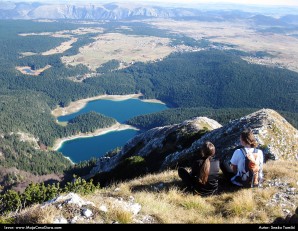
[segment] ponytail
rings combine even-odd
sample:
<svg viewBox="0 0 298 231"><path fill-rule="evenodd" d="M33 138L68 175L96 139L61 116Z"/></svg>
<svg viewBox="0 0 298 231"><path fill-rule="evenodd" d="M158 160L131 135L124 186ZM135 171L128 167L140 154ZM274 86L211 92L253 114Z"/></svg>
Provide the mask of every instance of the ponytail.
<svg viewBox="0 0 298 231"><path fill-rule="evenodd" d="M208 141L204 143L200 151L201 154L205 160L204 161L199 173L199 183L204 184L208 181L208 178L210 170L210 159L214 156L215 152L215 146L210 142Z"/></svg>
<svg viewBox="0 0 298 231"><path fill-rule="evenodd" d="M206 183L208 180L208 178L210 170L210 159L208 156L207 160L206 158L201 168L199 176L199 182L202 184L206 184Z"/></svg>

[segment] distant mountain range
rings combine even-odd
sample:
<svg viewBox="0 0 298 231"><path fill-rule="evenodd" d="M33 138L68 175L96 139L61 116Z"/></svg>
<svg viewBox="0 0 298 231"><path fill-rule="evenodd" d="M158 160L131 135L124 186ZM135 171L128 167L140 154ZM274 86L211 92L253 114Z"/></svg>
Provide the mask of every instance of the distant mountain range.
<svg viewBox="0 0 298 231"><path fill-rule="evenodd" d="M5 19L39 19L43 18L52 19L91 19L116 20L137 17L172 17L195 16L199 15L198 10L192 9L168 8L156 6L129 5L125 4L112 3L99 5L91 4L82 5L54 4L30 3L14 3L8 2L0 7L0 18Z"/></svg>
<svg viewBox="0 0 298 231"><path fill-rule="evenodd" d="M188 5L184 7L173 6L140 4L124 3L90 4L54 4L35 2L31 3L23 2L1 2L0 9L0 19L58 19L103 20L121 20L128 19L151 18L169 18L190 19L194 19L202 21L217 21L241 19L251 19L256 23L276 25L298 24L298 15L285 15L277 19L269 16L259 15L256 11L244 12L247 8L232 9L233 7L229 10L226 9L222 10L216 8L201 8L197 6L192 8Z"/></svg>

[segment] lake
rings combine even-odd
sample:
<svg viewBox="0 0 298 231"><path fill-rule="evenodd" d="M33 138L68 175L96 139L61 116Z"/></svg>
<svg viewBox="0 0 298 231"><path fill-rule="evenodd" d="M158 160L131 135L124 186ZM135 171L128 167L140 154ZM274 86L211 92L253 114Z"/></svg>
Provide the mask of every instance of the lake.
<svg viewBox="0 0 298 231"><path fill-rule="evenodd" d="M92 157L99 157L103 155L107 152L123 145L137 134L139 131L132 129L126 129L128 130L114 131L98 136L92 137L80 138L64 142L62 146L57 150L68 157L75 163L85 160L88 160ZM95 111L104 115L114 118L119 122L122 123L135 116L161 111L167 109L166 105L158 103L145 102L138 99L131 99L118 101L104 99L89 102L84 108L77 112L69 115L58 117L58 121L63 122L68 121L77 116L91 111Z"/></svg>
<svg viewBox="0 0 298 231"><path fill-rule="evenodd" d="M35 73L32 69L26 68L22 70L24 71L28 74L34 74Z"/></svg>
<svg viewBox="0 0 298 231"><path fill-rule="evenodd" d="M65 142L62 146L58 151L63 153L63 155L69 157L73 162L77 163L84 160L88 160L92 157L99 157L109 151L114 149L118 147L122 147L127 141L135 136L138 132L137 130L127 129L128 130L116 131L107 133L103 135L91 137L83 138L76 139Z"/></svg>
<svg viewBox="0 0 298 231"><path fill-rule="evenodd" d="M102 99L89 102L84 108L77 112L69 115L57 117L59 122L66 122L72 119L77 116L88 112L93 111L100 113L109 117L115 118L118 122L123 123L129 119L139 115L147 114L167 109L166 104L145 102L138 99L130 99L118 101Z"/></svg>

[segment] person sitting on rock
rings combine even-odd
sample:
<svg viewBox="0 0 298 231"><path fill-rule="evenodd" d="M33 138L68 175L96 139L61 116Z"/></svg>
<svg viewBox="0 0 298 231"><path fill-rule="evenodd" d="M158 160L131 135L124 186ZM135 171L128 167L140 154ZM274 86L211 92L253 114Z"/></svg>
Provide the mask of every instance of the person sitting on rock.
<svg viewBox="0 0 298 231"><path fill-rule="evenodd" d="M240 136L240 141L243 147L243 148L235 150L231 159L230 162L231 165L229 166L225 163L221 163L220 167L224 175L230 180L232 184L239 186L248 186L257 187L261 182L263 178L263 153L260 149L256 149L258 144L254 136L253 132L249 129L244 129ZM247 161L248 166L245 165Z"/></svg>
<svg viewBox="0 0 298 231"><path fill-rule="evenodd" d="M186 169L182 168L178 168L178 176L182 179L183 183L187 186L187 190L197 193L202 196L206 196L216 194L218 190L219 163L219 161L214 159L215 151L215 146L211 142L207 141L202 146L199 151L199 159L192 164L191 174Z"/></svg>

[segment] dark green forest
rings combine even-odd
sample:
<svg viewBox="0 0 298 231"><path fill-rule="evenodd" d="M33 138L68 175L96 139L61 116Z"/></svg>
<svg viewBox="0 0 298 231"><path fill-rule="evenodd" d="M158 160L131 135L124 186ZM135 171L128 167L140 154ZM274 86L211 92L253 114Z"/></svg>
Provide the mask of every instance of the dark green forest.
<svg viewBox="0 0 298 231"><path fill-rule="evenodd" d="M51 151L47 151L47 152L35 149L30 143L20 141L18 135L5 135L0 138L0 152L4 154L2 156L0 159L0 166L7 168L14 167L18 169L30 172L37 175L41 175L53 173L61 173L67 168L71 166L70 162L61 154L56 152Z"/></svg>
<svg viewBox="0 0 298 231"><path fill-rule="evenodd" d="M227 124L230 120L237 119L241 117L249 114L257 110L256 109L242 108L237 109L233 108L221 109L216 109L199 107L193 108L176 108L165 110L160 112L137 116L126 122L129 124L138 127L144 130L147 130L155 127L168 125L180 123L188 119L196 117L207 117L215 120L221 124Z"/></svg>
<svg viewBox="0 0 298 231"><path fill-rule="evenodd" d="M168 125L180 123L188 119L196 117L207 117L216 121L223 125L226 124L232 120L240 118L256 111L258 109L242 108L231 108L217 109L198 107L192 108L175 108L166 110L159 112L143 115L137 116L127 121L126 123L139 128L143 130L147 130L155 127ZM297 128L298 126L297 120L295 120L295 113L291 113L283 111L279 113Z"/></svg>
<svg viewBox="0 0 298 231"><path fill-rule="evenodd" d="M0 95L0 120L2 121L0 124L0 131L4 133L16 132L21 131L32 134L37 138L39 138L41 144L48 146L52 146L55 139L77 134L79 132L93 132L95 129L108 127L117 122L113 119L94 112L90 112L86 114L77 117L70 121L67 126L62 126L56 123L56 119L51 115L51 111L48 105L43 101L46 97L42 94L30 91L19 91L13 95L13 93L6 95Z"/></svg>
<svg viewBox="0 0 298 231"><path fill-rule="evenodd" d="M83 132L91 132L96 129L109 126L117 121L93 112L75 118L66 126L59 125L51 114L51 110L59 106L67 106L71 101L103 94L121 94L142 93L146 99L153 98L161 100L173 109L151 115L145 115L133 119L128 122L145 130L157 126L180 122L195 116L207 116L223 123L261 108L270 108L281 112L296 128L298 123L298 74L288 70L249 64L240 58L243 53L236 50L229 50L225 51L210 49L201 52L173 53L160 62L137 63L125 69L115 70L118 66L118 62L114 59L96 70L100 75L85 80L81 83L70 81L68 77L85 74L89 72L88 68L82 65L74 67L66 67L59 59L64 55L72 55L77 53L80 47L93 41L94 34L76 35L78 41L74 43L72 48L62 54L45 56L37 55L23 57L19 54L27 51L38 53L48 50L60 44L66 38L57 38L46 36L19 36L19 33L46 32L76 29L85 25L72 23L63 20L51 23L16 20L0 20L0 27L0 132L5 138L0 138L0 148L4 154L6 159L0 162L1 166L13 167L39 174L60 171L70 163L56 152L34 150L26 143L18 143L16 136L6 136L12 132L16 133L20 131L32 134L42 144L49 147L53 145L55 139ZM207 40L198 41L184 36L170 34L164 30L156 29L143 23L125 22L126 21L101 24L91 24L92 27L103 27L105 32L117 32L147 36L153 36L168 37L172 39L172 45L185 44L195 47L207 47L211 43ZM19 65L23 66L27 65L33 68L39 68L49 65L53 66L38 76L24 75L14 68ZM120 25L130 26L132 30L120 30ZM27 157L22 158L27 153L32 154L31 163ZM44 165L40 167L43 161Z"/></svg>
<svg viewBox="0 0 298 231"><path fill-rule="evenodd" d="M173 107L201 107L222 108L270 108L293 112L297 113L298 107L297 101L298 97L297 85L298 83L297 73L279 68L271 68L259 65L249 64L233 52L229 51L209 50L205 51L188 53L174 53L162 61L148 64L142 63L138 63L123 70L117 71L103 75L99 78L90 78L85 80L85 83L104 88L108 94L124 94L135 89L135 92L142 92L146 98L156 98L161 100Z"/></svg>

